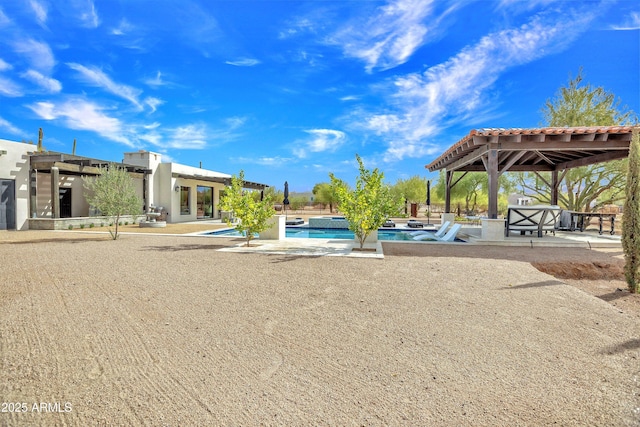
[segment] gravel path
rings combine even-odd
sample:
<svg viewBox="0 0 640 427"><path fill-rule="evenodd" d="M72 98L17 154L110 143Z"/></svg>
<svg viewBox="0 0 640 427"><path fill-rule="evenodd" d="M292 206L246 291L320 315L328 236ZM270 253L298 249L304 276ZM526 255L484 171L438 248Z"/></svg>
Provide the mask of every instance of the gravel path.
<svg viewBox="0 0 640 427"><path fill-rule="evenodd" d="M438 257L389 251L384 260L335 257L308 257L220 252L215 250L233 243L229 239L136 235L126 235L117 241L84 233L28 233L0 235L0 394L3 402L26 402L28 413L0 413L0 425L443 425L460 426L576 425L609 426L640 425L640 319L535 269L524 260L494 259L484 252L476 258L447 253ZM48 409L61 411L33 411L33 403L49 403Z"/></svg>

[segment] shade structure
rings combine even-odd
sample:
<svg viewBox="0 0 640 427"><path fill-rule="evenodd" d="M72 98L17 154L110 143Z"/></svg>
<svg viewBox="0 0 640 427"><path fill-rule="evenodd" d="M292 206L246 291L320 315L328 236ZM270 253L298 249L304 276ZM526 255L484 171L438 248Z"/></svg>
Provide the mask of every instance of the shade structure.
<svg viewBox="0 0 640 427"><path fill-rule="evenodd" d="M568 169L628 157L633 126L604 126L602 127L576 127L521 129L517 128L505 129L487 129L473 130L431 163L425 166L430 172L445 169L445 211L450 213L450 190L467 172L482 171L488 172L489 184L488 218L497 218L498 210L498 177L505 172L551 172L551 204L557 204L558 196L558 187ZM454 180L454 172L462 172L461 176Z"/></svg>

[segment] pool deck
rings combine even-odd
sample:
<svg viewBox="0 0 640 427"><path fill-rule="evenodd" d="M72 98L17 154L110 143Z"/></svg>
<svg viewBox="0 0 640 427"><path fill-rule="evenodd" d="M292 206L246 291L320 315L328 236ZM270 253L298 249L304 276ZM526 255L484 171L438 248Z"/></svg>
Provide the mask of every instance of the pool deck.
<svg viewBox="0 0 640 427"><path fill-rule="evenodd" d="M503 240L481 240L481 229L480 225L465 224L457 236L466 242L411 241L396 240L390 241L396 244L462 245L521 247L553 247L592 248L621 247L621 235L599 234L595 230L579 231L558 231L554 234L548 233L539 238L534 234L521 235L513 233ZM232 252L246 252L308 256L346 256L364 258L384 258L383 241L375 243L365 243L366 252L352 251L358 244L352 240L334 239L300 238L288 238L280 241L262 240L254 240L251 247L247 247L241 242L237 246L225 248L220 250ZM390 230L411 232L421 229L411 228L399 222L395 228L385 228L381 230ZM425 224L425 230L434 230L437 226Z"/></svg>
<svg viewBox="0 0 640 427"><path fill-rule="evenodd" d="M230 252L245 252L271 254L285 254L295 256L346 256L350 257L382 259L384 255L383 247L385 242L406 245L463 245L519 247L547 247L596 248L621 248L621 235L600 234L592 228L582 232L557 231L555 235L549 233L540 238L535 235L528 234L523 236L513 233L507 238L500 240L481 240L481 226L469 223L464 224L457 236L465 242L453 242L449 243L434 241L419 241L407 240L379 241L375 243L365 243L365 247L368 251L354 251L353 248L359 246L356 241L348 239L288 238L281 240L253 240L251 248L244 246L244 240L237 239L237 243L218 250ZM381 229L388 231L402 231L413 232L421 229L411 228L396 220L396 227ZM193 224L204 225L211 224L213 229L220 230L221 220L208 220L194 222ZM207 234L205 230L177 235L206 238L219 238ZM106 231L70 231L64 230L63 233L97 233L106 234ZM424 230L435 230L439 224L425 224ZM176 235L163 233L161 228L153 235ZM138 234L130 232L122 232L122 234Z"/></svg>
<svg viewBox="0 0 640 427"><path fill-rule="evenodd" d="M254 240L250 247L245 246L244 242L233 246L220 249L220 251L231 252L244 252L274 254L281 254L303 256L343 256L359 258L375 258L380 259L384 258L382 246L381 242L371 243L365 243L363 251L358 251L359 244L353 240L337 239L297 238L287 238L289 239L271 241L265 240Z"/></svg>

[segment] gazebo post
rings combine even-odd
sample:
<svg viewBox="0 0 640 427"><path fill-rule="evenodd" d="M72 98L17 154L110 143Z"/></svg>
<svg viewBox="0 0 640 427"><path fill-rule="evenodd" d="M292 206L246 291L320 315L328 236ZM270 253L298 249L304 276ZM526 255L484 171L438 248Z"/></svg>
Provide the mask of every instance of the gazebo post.
<svg viewBox="0 0 640 427"><path fill-rule="evenodd" d="M489 194L488 207L488 219L497 219L498 213L498 205L497 201L498 197L498 150L495 148L490 148L488 152L487 166L488 178L488 190Z"/></svg>
<svg viewBox="0 0 640 427"><path fill-rule="evenodd" d="M451 184L453 173L453 172L447 169L445 172L445 213L450 213L451 197Z"/></svg>
<svg viewBox="0 0 640 427"><path fill-rule="evenodd" d="M552 181L551 184L551 205L558 205L558 191L559 183L558 174L558 170L553 170L551 174Z"/></svg>

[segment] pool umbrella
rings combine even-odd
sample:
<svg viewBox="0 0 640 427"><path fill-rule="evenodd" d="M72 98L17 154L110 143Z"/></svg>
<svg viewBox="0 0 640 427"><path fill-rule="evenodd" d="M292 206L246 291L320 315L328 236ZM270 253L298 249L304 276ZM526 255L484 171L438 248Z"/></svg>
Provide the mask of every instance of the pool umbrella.
<svg viewBox="0 0 640 427"><path fill-rule="evenodd" d="M288 206L290 203L288 199L289 194L288 183L289 182L285 181L284 188L284 198L283 203L285 211L285 220L286 220L287 211L286 213L287 204Z"/></svg>
<svg viewBox="0 0 640 427"><path fill-rule="evenodd" d="M430 193L430 182L428 179L427 184L427 196L426 200L427 208L427 212L428 224L430 224L430 206L431 202Z"/></svg>

